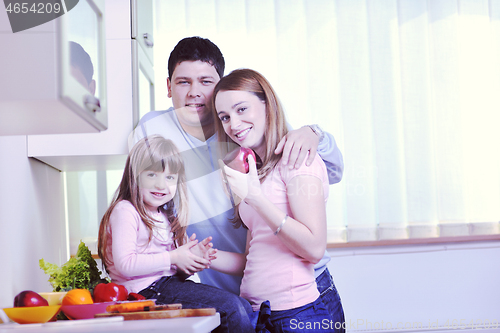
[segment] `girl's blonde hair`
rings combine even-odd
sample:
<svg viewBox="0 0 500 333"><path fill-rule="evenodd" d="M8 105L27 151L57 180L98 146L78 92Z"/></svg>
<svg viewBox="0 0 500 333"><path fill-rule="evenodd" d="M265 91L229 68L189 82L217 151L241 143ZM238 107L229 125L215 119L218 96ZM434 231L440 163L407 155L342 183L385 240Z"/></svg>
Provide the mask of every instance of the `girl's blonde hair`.
<svg viewBox="0 0 500 333"><path fill-rule="evenodd" d="M265 77L256 71L249 69L237 69L221 79L216 86L211 101L211 105L216 131L218 137L221 156L224 156L235 147L236 143L225 133L223 125L217 113L215 102L218 93L222 91L244 91L252 93L265 103L266 107L266 127L264 133L264 140L266 148L264 156L259 156L263 164L258 169L259 180L262 183L275 167L283 155L274 153L279 142L288 132L284 111L280 101L275 91ZM232 222L237 227L241 225L241 219L239 216L239 203L235 210L235 216Z"/></svg>
<svg viewBox="0 0 500 333"><path fill-rule="evenodd" d="M139 190L139 176L144 171L164 172L167 167L169 172L178 174L177 190L172 200L159 209L166 217L170 224L176 246L184 245L186 238L186 229L188 221L188 202L185 170L183 160L178 149L173 142L158 135L153 135L142 139L135 144L128 156L122 178L119 187L115 193L111 204L101 220L98 239L98 252L105 268L110 264L107 251L109 220L112 212L117 203L123 200L129 201L135 208L144 224L149 230L149 242L152 238L154 223L159 222L151 217L147 212Z"/></svg>

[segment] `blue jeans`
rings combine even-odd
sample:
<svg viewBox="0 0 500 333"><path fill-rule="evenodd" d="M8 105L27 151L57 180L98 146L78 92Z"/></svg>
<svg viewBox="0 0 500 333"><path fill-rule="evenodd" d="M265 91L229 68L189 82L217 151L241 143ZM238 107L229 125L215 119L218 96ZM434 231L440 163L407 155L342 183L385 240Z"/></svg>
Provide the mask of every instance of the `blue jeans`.
<svg viewBox="0 0 500 333"><path fill-rule="evenodd" d="M263 302L261 306L258 324L257 322L256 332L261 333L275 333L290 332L297 333L302 332L306 333L319 332L331 332L330 328L331 318L325 306L319 297L315 301L300 307L288 310L278 311L270 311L270 306L269 301Z"/></svg>
<svg viewBox="0 0 500 333"><path fill-rule="evenodd" d="M340 297L335 286L333 279L330 273L326 267L325 271L316 278L317 288L320 293L320 297L323 303L326 307L331 317L333 330L330 332L341 333L345 333L345 320L344 313Z"/></svg>
<svg viewBox="0 0 500 333"><path fill-rule="evenodd" d="M232 332L236 333L251 332L255 332L247 314L252 311L250 304L246 300L231 293L218 288L187 280L180 276L175 275L163 277L153 283L148 287L139 292L142 295L149 299L156 299L157 304L164 304L181 303L183 307L187 309L204 308L215 308L220 313L221 323L219 327L212 332Z"/></svg>

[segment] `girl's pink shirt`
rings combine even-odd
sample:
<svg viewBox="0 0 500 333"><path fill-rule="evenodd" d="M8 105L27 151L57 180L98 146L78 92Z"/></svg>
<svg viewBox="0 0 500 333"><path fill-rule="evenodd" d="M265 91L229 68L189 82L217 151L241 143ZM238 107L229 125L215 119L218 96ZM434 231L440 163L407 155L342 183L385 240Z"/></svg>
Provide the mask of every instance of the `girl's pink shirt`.
<svg viewBox="0 0 500 333"><path fill-rule="evenodd" d="M254 311L258 311L262 302L266 300L270 300L271 310L276 311L286 310L299 307L315 301L319 296L314 274L314 264L294 254L274 233L271 229L255 210L243 201L240 205L239 211L242 220L251 232L251 238L249 252L242 282L240 296L250 301ZM299 169L289 170L288 166L283 166L280 162L261 185L262 193L279 208L293 218L293 214L287 198L287 185L293 177L304 175L310 175L319 178L322 182L325 203L328 197L329 186L326 168L320 157L316 155L313 163L308 167L303 164ZM309 188L294 190L303 191L309 191L315 189ZM283 230L287 227L285 223Z"/></svg>
<svg viewBox="0 0 500 333"><path fill-rule="evenodd" d="M175 248L169 223L165 222L166 218L160 213L152 218L163 221L157 225L166 229L161 233L156 229L149 244L149 231L140 218L139 214L129 201L119 201L111 213L108 230L108 256L110 263L107 268L108 273L113 282L124 285L129 292L138 292L146 288L152 283L163 276L170 276L176 273L175 266L172 267L169 252Z"/></svg>

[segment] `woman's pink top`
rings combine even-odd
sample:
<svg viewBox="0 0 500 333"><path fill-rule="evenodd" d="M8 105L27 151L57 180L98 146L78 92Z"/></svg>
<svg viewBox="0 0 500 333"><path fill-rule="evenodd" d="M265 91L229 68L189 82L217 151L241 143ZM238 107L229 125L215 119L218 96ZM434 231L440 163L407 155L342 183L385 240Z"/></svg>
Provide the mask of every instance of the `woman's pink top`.
<svg viewBox="0 0 500 333"><path fill-rule="evenodd" d="M148 244L149 232L133 205L128 201L120 201L114 208L111 214L108 229L108 256L110 263L107 267L108 274L114 283L124 285L129 292L138 292L147 287L162 276L170 276L176 273L175 267L171 266L170 255L168 251L175 249L169 224L163 214L159 213L152 217L163 222L155 224L153 236Z"/></svg>
<svg viewBox="0 0 500 333"><path fill-rule="evenodd" d="M251 238L248 257L240 290L240 295L251 303L254 310L259 310L261 303L266 300L270 300L271 310L276 311L291 309L305 305L316 300L319 296L314 274L314 264L294 254L285 245L254 209L244 202L241 202L239 210L242 220L251 232ZM261 185L262 193L279 208L293 218L293 214L287 199L287 184L295 177L301 175L312 175L322 180L325 203L328 196L329 186L326 168L320 157L316 155L313 163L308 167L304 164L297 170L289 170L288 166L283 166L281 160ZM306 193L313 188L297 189ZM288 227L285 223L283 230Z"/></svg>

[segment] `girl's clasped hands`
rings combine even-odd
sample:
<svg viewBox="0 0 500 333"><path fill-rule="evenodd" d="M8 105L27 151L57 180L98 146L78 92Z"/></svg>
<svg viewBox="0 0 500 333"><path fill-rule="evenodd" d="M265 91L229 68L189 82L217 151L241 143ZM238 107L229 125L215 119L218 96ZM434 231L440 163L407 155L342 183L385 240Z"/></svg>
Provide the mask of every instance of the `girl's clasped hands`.
<svg viewBox="0 0 500 333"><path fill-rule="evenodd" d="M196 239L196 234L193 233L187 243L170 252L172 264L176 265L178 270L188 275L191 275L204 269L210 268L211 261L217 258L217 250L213 248L213 244L211 243L212 237L208 237L201 241L201 242Z"/></svg>

